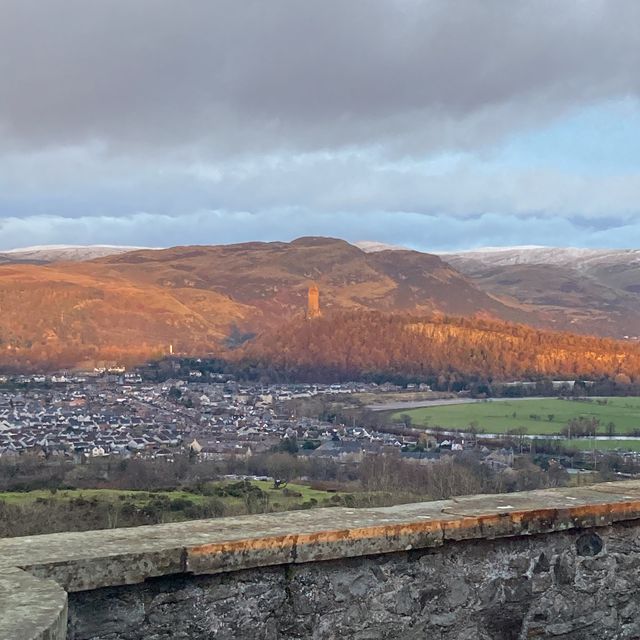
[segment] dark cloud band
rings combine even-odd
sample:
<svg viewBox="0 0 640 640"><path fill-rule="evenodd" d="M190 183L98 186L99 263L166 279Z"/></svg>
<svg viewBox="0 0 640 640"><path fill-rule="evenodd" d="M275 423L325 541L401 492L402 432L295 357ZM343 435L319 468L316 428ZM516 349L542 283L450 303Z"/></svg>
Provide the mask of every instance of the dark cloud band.
<svg viewBox="0 0 640 640"><path fill-rule="evenodd" d="M31 147L78 144L97 139L128 153L188 144L202 146L208 154L257 153L282 149L330 149L347 146L377 146L400 153L477 145L516 127L549 119L578 104L605 97L635 94L639 91L640 48L638 41L640 5L636 0L563 2L548 0L506 2L495 0L328 0L304 2L297 0L135 0L4 0L0 6L0 131L6 144Z"/></svg>

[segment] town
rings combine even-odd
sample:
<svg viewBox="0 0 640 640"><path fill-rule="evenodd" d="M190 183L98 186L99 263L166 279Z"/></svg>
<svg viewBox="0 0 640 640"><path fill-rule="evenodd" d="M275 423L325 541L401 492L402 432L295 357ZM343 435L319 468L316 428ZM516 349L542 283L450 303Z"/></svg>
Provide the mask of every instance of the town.
<svg viewBox="0 0 640 640"><path fill-rule="evenodd" d="M18 456L27 453L47 458L64 458L79 462L91 458L104 457L162 459L172 460L175 455L187 452L201 459L247 458L254 454L269 451L289 439L300 443L300 453L355 460L366 452L377 452L386 447L400 448L416 444L416 437L386 433L356 425L347 426L291 414L290 403L295 399L377 391L379 386L359 383L325 385L287 384L266 386L242 384L228 377L214 375L205 380L201 371L190 371L189 380L172 379L159 383L145 382L140 374L111 369L79 374L2 376L0 380L0 435L0 457Z"/></svg>
<svg viewBox="0 0 640 640"><path fill-rule="evenodd" d="M410 385L409 391L389 383L279 384L263 385L237 381L231 375L208 370L207 366L192 366L177 359L169 363L170 369L159 376L157 365L126 371L124 367L102 368L86 372L0 376L0 459L8 461L25 455L77 464L107 459L173 460L186 454L195 461L226 461L225 469L246 468L242 463L257 455L281 450L305 458L357 464L367 456L391 452L408 461L424 464L471 448L480 461L495 470L511 468L518 453L523 454L523 438L486 439L448 431L418 430L368 411L348 419L343 415L319 415L317 411L304 411L312 400L325 407L345 397L402 398L405 391L430 392L426 385ZM591 468L594 459L604 458L604 452L579 452L571 459L564 459L565 466ZM625 457L636 462L637 454L628 452Z"/></svg>

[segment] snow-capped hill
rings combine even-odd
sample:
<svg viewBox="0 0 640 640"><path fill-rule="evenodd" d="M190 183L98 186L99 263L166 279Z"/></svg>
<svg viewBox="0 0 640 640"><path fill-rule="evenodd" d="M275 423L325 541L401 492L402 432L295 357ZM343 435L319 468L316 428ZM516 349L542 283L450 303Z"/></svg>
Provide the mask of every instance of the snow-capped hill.
<svg viewBox="0 0 640 640"><path fill-rule="evenodd" d="M472 262L480 263L490 266L501 266L535 264L544 265L569 266L580 270L587 269L591 267L621 264L628 265L640 262L640 250L632 249L600 249L566 248L535 246L517 247L486 248L447 254L441 254L444 259L455 264Z"/></svg>
<svg viewBox="0 0 640 640"><path fill-rule="evenodd" d="M69 261L76 262L89 260L147 248L143 247L108 245L43 245L12 249L0 252L0 262L36 262L41 263Z"/></svg>
<svg viewBox="0 0 640 640"><path fill-rule="evenodd" d="M401 246L388 244L376 241L369 241L364 240L351 243L356 246L366 253L371 253L390 250L407 250L407 248Z"/></svg>
<svg viewBox="0 0 640 640"><path fill-rule="evenodd" d="M640 249L601 249L534 247L511 247L482 249L441 255L442 259L464 274L483 290L501 299L510 300L544 311L556 328L633 339L640 337Z"/></svg>

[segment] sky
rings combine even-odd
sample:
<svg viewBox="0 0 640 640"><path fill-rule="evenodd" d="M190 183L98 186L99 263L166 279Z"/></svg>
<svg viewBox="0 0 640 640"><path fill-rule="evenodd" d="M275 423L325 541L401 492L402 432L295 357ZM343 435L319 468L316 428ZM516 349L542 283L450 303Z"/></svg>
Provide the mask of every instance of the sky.
<svg viewBox="0 0 640 640"><path fill-rule="evenodd" d="M530 245L631 248L640 246L640 4L635 0L268 0L0 0L0 249L47 244L116 244L153 247L289 239L305 235L320 235L381 242L435 252L489 246Z"/></svg>

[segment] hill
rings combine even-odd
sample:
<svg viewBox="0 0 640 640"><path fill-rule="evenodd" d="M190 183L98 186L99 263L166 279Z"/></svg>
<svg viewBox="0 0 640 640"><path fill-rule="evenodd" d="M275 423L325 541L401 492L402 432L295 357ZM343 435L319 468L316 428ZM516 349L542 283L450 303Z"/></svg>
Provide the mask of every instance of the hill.
<svg viewBox="0 0 640 640"><path fill-rule="evenodd" d="M62 261L84 261L139 249L139 247L134 247L107 245L46 245L28 247L4 251L0 251L0 264L13 263L22 263L43 264Z"/></svg>
<svg viewBox="0 0 640 640"><path fill-rule="evenodd" d="M386 379L395 376L428 381L439 378L450 381L462 377L478 380L509 380L526 378L553 377L568 379L623 375L634 381L640 374L640 345L611 340L557 332L537 330L526 326L476 318L471 319L355 311L330 315L310 321L296 320L276 330L265 333L247 345L238 357L247 366L287 378L331 381L366 377Z"/></svg>
<svg viewBox="0 0 640 640"><path fill-rule="evenodd" d="M130 364L167 353L173 340L179 339L180 347L187 352L199 352L208 345L219 344L227 335L230 322L242 319L247 312L243 306L215 292L184 289L165 290L161 287L152 287L97 269L95 273L81 273L70 266L63 264L45 267L26 265L0 266L0 366L6 370L53 370L65 367L94 366L102 361Z"/></svg>
<svg viewBox="0 0 640 640"><path fill-rule="evenodd" d="M403 317L436 318L441 315L473 318L472 324L497 321L612 335L640 335L640 252L608 252L530 248L446 255L465 275L439 257L415 251L365 246L365 250L339 239L310 237L293 241L126 251L122 248L32 248L19 259L54 260L45 264L27 264L21 261L0 265L0 368L18 370L47 369L94 365L103 362L135 363L167 353L172 345L174 352L187 355L221 354L232 336L235 343L255 333L269 335L291 321L304 318L308 286L314 281L319 287L321 308L326 318L344 312L373 311ZM497 375L511 375L509 364L492 363ZM430 364L447 368L448 360L435 358ZM583 339L582 348L589 353L593 339ZM380 335L377 350L388 338ZM450 344L452 354L457 353L455 341ZM564 364L557 371L568 371Z"/></svg>
<svg viewBox="0 0 640 640"><path fill-rule="evenodd" d="M385 310L401 310L416 309L464 315L483 312L499 317L513 315L525 317L520 309L509 307L494 297L481 291L449 265L436 256L413 251L384 251L368 253L342 240L327 238L312 237L298 239L291 242L251 243L234 245L179 247L165 250L139 251L106 258L90 266L105 265L130 279L169 288L180 287L213 290L259 309L268 324L304 310L309 283L316 282L321 292L323 309L363 308Z"/></svg>
<svg viewBox="0 0 640 640"><path fill-rule="evenodd" d="M0 266L0 367L19 369L57 368L105 361L136 362L168 352L170 343L177 353L197 355L220 351L235 327L240 333L265 331L304 314L308 286L313 281L319 285L322 310L377 310L386 312L473 315L519 321L545 321L524 305L505 303L497 297L483 291L435 255L403 250L368 253L342 240L326 238L302 238L292 242L252 243L234 245L177 247L161 250L135 250L90 260L33 265L12 263Z"/></svg>
<svg viewBox="0 0 640 640"><path fill-rule="evenodd" d="M502 299L534 307L548 319L552 326L577 332L619 337L640 337L640 250L575 249L540 247L515 247L513 248L490 249L442 255L443 259L468 276L483 290Z"/></svg>

